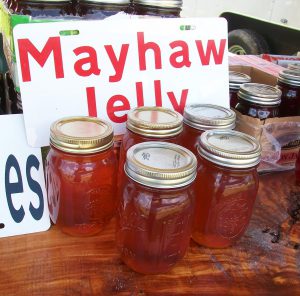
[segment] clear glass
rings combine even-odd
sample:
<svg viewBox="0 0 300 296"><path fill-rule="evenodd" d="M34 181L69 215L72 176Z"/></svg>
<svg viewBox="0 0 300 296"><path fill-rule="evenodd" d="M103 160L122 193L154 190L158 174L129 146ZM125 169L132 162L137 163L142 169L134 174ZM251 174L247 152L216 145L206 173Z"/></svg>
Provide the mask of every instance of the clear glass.
<svg viewBox="0 0 300 296"><path fill-rule="evenodd" d="M200 156L200 160L196 182L195 214L193 223L192 236L193 240L204 246L214 248L223 248L228 247L235 243L245 232L250 220L252 213L258 189L259 181L256 167L244 169L234 169L218 166L206 160Z"/></svg>
<svg viewBox="0 0 300 296"><path fill-rule="evenodd" d="M117 246L120 252L122 260L131 268L136 271L145 274L154 274L166 272L172 268L181 258L183 258L189 245L194 207L194 183L178 189L156 189L141 185L125 176L122 181L122 194L117 217L116 238Z"/></svg>
<svg viewBox="0 0 300 296"><path fill-rule="evenodd" d="M59 150L51 146L51 148L46 159L46 186L47 190L50 215L53 222L65 233L76 236L87 236L96 234L106 225L115 213L117 200L116 188L117 178L117 162L113 147L103 152L87 155L70 154Z"/></svg>
<svg viewBox="0 0 300 296"><path fill-rule="evenodd" d="M282 92L281 101L281 103L279 109L280 115L281 117L290 116L295 116L300 115L300 86L292 86L282 82L278 81L277 86Z"/></svg>

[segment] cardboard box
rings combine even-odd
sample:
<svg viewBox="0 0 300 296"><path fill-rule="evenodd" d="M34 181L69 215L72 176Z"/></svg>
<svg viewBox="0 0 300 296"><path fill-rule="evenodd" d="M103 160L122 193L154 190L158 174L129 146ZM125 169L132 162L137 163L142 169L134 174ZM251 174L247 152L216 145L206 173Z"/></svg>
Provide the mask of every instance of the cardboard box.
<svg viewBox="0 0 300 296"><path fill-rule="evenodd" d="M260 173L265 172L289 170L294 168L300 145L300 116L291 117L273 118L262 120L245 115L243 115L236 110L237 120L236 130L246 133L254 137L260 141L262 148L262 159L258 169ZM252 82L268 84L275 86L277 82L277 75L271 74L252 66L240 65L233 66L230 66L230 70L244 73L248 75L252 78Z"/></svg>

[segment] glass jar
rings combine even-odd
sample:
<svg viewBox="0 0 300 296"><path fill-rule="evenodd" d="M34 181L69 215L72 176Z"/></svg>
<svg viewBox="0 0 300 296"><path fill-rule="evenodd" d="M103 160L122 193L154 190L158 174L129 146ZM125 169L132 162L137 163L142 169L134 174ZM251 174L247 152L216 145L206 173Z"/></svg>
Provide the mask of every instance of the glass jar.
<svg viewBox="0 0 300 296"><path fill-rule="evenodd" d="M46 159L46 184L49 208L51 219L62 231L68 234L76 236L86 236L93 235L101 231L115 213L116 203L117 162L113 147L113 131L112 126L108 123L93 117L69 117L58 120L51 125L50 140L50 150Z"/></svg>
<svg viewBox="0 0 300 296"><path fill-rule="evenodd" d="M289 116L293 116L300 115L300 71L287 69L280 72L278 77L277 86L282 92L280 108L280 116L282 117Z"/></svg>
<svg viewBox="0 0 300 296"><path fill-rule="evenodd" d="M215 105L209 104L193 104L185 107L183 117L183 131L180 137L180 145L185 147L191 151L197 156L197 149L199 140L202 133L207 130L214 129L234 129L235 127L236 116L235 112L227 108Z"/></svg>
<svg viewBox="0 0 300 296"><path fill-rule="evenodd" d="M237 94L239 90L241 85L245 83L250 83L251 81L251 77L246 74L240 72L230 71L229 72L229 83L230 103L230 107L235 108L238 102L238 99Z"/></svg>
<svg viewBox="0 0 300 296"><path fill-rule="evenodd" d="M43 18L45 17L49 18L49 17L53 18L58 17L64 17L69 15L76 16L76 10L74 5L72 5L72 0L48 0L44 1L38 0L22 0L20 1L15 1L15 4L11 4L12 9L15 14L25 15L29 15L33 17Z"/></svg>
<svg viewBox="0 0 300 296"><path fill-rule="evenodd" d="M119 174L120 178L123 173L123 169L126 159L126 153L129 148L134 145L142 142L153 141L163 141L170 142L175 144L179 142L179 137L183 127L183 120L182 115L177 112L167 108L159 107L138 107L131 110L127 113L126 131L123 137L120 150L119 167Z"/></svg>
<svg viewBox="0 0 300 296"><path fill-rule="evenodd" d="M235 108L238 111L242 114L261 119L273 118L279 116L279 107L281 100L281 91L275 87L268 85L256 83L246 83L241 86L238 95L238 102Z"/></svg>
<svg viewBox="0 0 300 296"><path fill-rule="evenodd" d="M121 181L122 193L117 218L116 241L122 259L129 267L138 272L146 274L152 274L166 272L184 256L189 244L194 207L194 182L196 175L197 162L195 156L188 150L178 145L162 142L148 142L135 145L128 150L125 168L126 176Z"/></svg>
<svg viewBox="0 0 300 296"><path fill-rule="evenodd" d="M79 0L78 10L78 14L82 17L86 18L87 19L94 19L101 20L105 19L109 17L113 17L117 16L118 17L124 13L129 12L130 6L130 0L121 0L117 1L109 0Z"/></svg>
<svg viewBox="0 0 300 296"><path fill-rule="evenodd" d="M222 248L230 246L234 243L242 236L246 229L250 220L258 189L259 181L256 169L260 161L261 149L260 145L253 137L236 131L226 130L211 130L203 133L200 139L198 151L199 156L198 171L196 182L196 196L195 215L193 223L192 238L201 245L213 248Z"/></svg>
<svg viewBox="0 0 300 296"><path fill-rule="evenodd" d="M133 0L134 14L139 15L157 17L180 17L180 14L183 0L163 0L159 1L155 0Z"/></svg>

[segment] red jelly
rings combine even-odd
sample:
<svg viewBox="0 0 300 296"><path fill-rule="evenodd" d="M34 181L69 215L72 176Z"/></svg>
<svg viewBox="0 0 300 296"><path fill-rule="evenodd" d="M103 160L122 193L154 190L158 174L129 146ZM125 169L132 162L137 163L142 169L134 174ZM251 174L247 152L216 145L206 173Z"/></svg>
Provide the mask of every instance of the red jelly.
<svg viewBox="0 0 300 296"><path fill-rule="evenodd" d="M180 144L193 152L197 156L198 152L197 151L198 144L201 135L204 131L212 129L234 129L236 117L235 112L227 108L215 105L207 104L193 104L185 107L183 117L184 124L183 125L183 131L180 137Z"/></svg>
<svg viewBox="0 0 300 296"><path fill-rule="evenodd" d="M280 116L282 117L289 116L293 116L300 115L300 71L287 69L280 72L278 78L277 86L282 92L280 108Z"/></svg>
<svg viewBox="0 0 300 296"><path fill-rule="evenodd" d="M245 134L239 132L227 130L212 130L202 133L199 145L199 154L198 173L196 181L196 197L195 216L193 224L192 237L196 242L206 247L219 248L227 247L233 244L242 236L246 229L250 220L258 189L259 180L256 168L260 160L261 149L259 143L253 138Z"/></svg>
<svg viewBox="0 0 300 296"><path fill-rule="evenodd" d="M197 162L195 156L188 150L178 145L162 142L148 142L135 145L128 150L125 168L126 175L122 180L122 193L118 213L116 238L118 248L122 259L129 267L138 272L146 274L150 274L166 272L184 256L189 245L194 207L194 182L196 175Z"/></svg>
<svg viewBox="0 0 300 296"><path fill-rule="evenodd" d="M268 85L256 83L246 83L241 86L238 95L238 102L235 109L244 115L247 115L255 118L264 119L278 117L279 115L279 107L281 100L281 91L275 87Z"/></svg>
<svg viewBox="0 0 300 296"><path fill-rule="evenodd" d="M240 72L230 71L229 72L229 80L230 100L230 107L234 108L237 104L238 103L238 99L237 94L242 84L251 82L251 77L246 74Z"/></svg>
<svg viewBox="0 0 300 296"><path fill-rule="evenodd" d="M117 162L113 147L113 133L112 126L108 123L95 118L87 117L70 117L59 120L52 124L51 131L50 144L51 148L47 156L46 163L46 183L50 215L53 222L64 232L71 235L81 236L93 235L101 231L115 213L116 203Z"/></svg>

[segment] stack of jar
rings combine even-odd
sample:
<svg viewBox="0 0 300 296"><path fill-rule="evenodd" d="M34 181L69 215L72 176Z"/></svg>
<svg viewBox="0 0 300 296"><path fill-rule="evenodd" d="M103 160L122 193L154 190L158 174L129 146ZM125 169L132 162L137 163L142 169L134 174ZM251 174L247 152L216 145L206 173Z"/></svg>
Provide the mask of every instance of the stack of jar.
<svg viewBox="0 0 300 296"><path fill-rule="evenodd" d="M221 106L194 104L186 107L183 116L177 112L166 108L156 107L139 107L129 111L126 130L121 147L119 164L113 151L113 130L109 123L96 118L86 117L74 117L61 119L52 124L50 142L51 148L46 160L46 182L51 220L67 234L83 236L94 235L101 231L115 213L117 213L116 242L123 261L135 271L146 274L166 272L184 256L189 245L190 237L201 245L216 248L228 247L238 240L243 234L249 222L258 188L258 179L256 168L260 159L260 145L253 137L232 130L235 126L235 112Z"/></svg>

